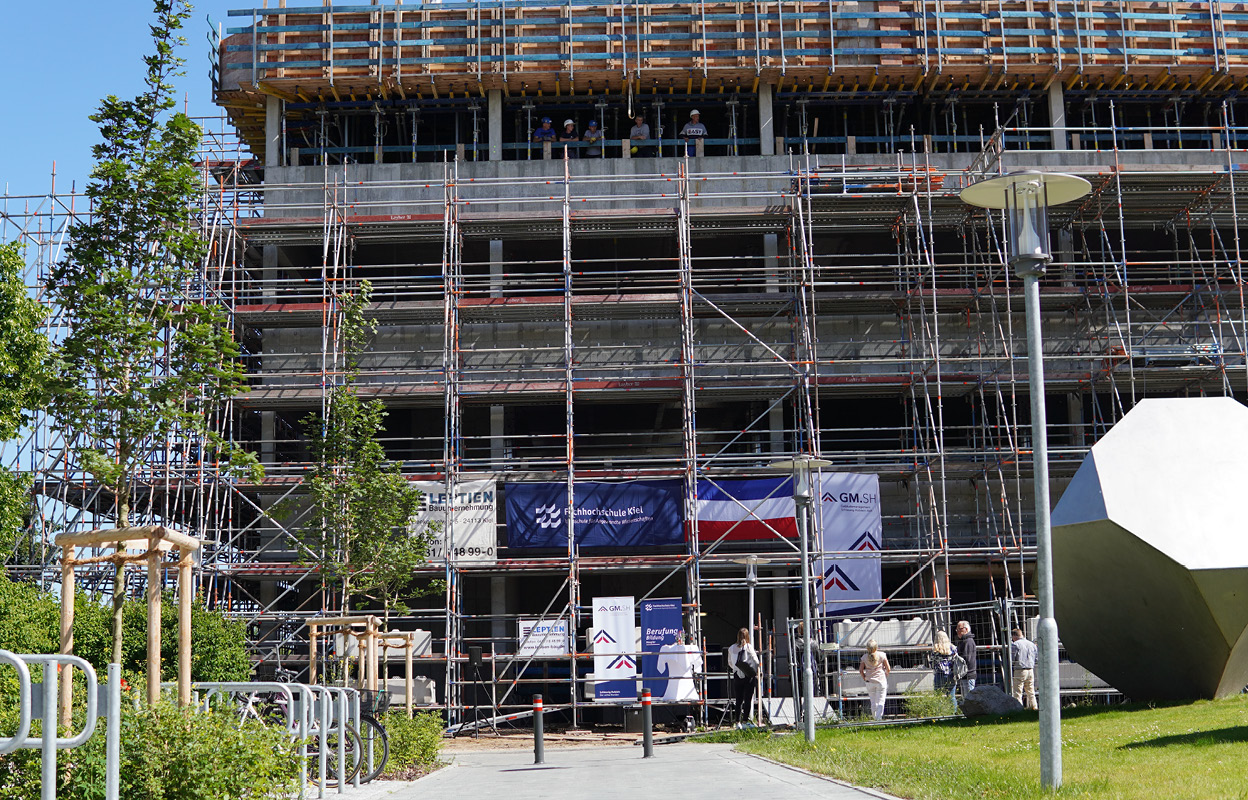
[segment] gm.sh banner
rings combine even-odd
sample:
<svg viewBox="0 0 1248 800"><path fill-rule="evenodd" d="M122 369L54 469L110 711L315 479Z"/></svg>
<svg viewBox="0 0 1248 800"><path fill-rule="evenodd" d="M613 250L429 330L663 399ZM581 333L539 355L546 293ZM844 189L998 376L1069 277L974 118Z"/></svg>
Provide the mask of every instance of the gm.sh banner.
<svg viewBox="0 0 1248 800"><path fill-rule="evenodd" d="M594 656L595 702L633 703L637 700L634 612L634 597L603 597L593 598L592 626L589 637Z"/></svg>
<svg viewBox="0 0 1248 800"><path fill-rule="evenodd" d="M821 477L818 503L824 556L818 563L817 591L822 613L829 615L876 607L882 596L881 565L882 517L878 476L874 474L824 473Z"/></svg>
<svg viewBox="0 0 1248 800"><path fill-rule="evenodd" d="M426 532L432 524L436 526L428 553L429 562L444 562L449 552L453 562L494 562L497 556L496 543L496 482L491 480L457 482L453 495L447 495L445 483L423 481L413 483L423 494L421 508L412 524L413 533ZM453 525L448 524L448 511L453 508Z"/></svg>

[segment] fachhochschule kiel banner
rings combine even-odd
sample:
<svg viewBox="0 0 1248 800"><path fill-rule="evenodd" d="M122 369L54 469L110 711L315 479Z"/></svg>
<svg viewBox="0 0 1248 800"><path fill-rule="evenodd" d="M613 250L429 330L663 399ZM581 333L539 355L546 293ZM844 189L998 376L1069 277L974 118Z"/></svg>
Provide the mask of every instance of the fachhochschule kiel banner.
<svg viewBox="0 0 1248 800"><path fill-rule="evenodd" d="M577 482L574 489L575 511L575 541L579 547L647 547L683 544L682 519L682 482L678 480L616 482ZM508 546L512 548L566 548L568 543L567 520L567 489L564 483L508 483L506 487Z"/></svg>

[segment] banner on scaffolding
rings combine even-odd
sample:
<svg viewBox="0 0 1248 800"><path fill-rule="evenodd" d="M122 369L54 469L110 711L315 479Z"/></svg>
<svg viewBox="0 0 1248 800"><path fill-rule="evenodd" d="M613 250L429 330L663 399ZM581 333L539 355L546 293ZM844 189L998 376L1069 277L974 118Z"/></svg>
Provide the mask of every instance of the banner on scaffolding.
<svg viewBox="0 0 1248 800"><path fill-rule="evenodd" d="M569 634L569 622L565 617L556 619L518 619L518 646L515 656L522 658L565 658L573 651Z"/></svg>
<svg viewBox="0 0 1248 800"><path fill-rule="evenodd" d="M421 508L412 524L413 533L430 532L431 539L428 556L429 562L444 562L449 552L453 562L492 562L496 560L496 482L492 480L463 481L456 485L453 497L447 495L445 483L439 482L414 482L415 486L423 493ZM454 505L453 525L447 525L447 510Z"/></svg>
<svg viewBox="0 0 1248 800"><path fill-rule="evenodd" d="M697 534L699 543L706 545L719 541L754 541L771 539L776 537L796 538L797 534L791 476L743 479L704 479L698 481L697 516Z"/></svg>
<svg viewBox="0 0 1248 800"><path fill-rule="evenodd" d="M664 699L670 679L674 680L683 676L683 671L679 674L673 674L673 655L676 646L683 645L681 638L683 631L682 598L665 598L641 601L640 614L643 687L650 690L653 698Z"/></svg>
<svg viewBox="0 0 1248 800"><path fill-rule="evenodd" d="M649 547L682 544L682 482L678 480L616 482L576 482L574 489L575 523L575 541L579 547ZM567 526L567 488L565 483L508 483L506 487L508 546L512 548L566 548L568 539Z"/></svg>
<svg viewBox="0 0 1248 800"><path fill-rule="evenodd" d="M589 638L594 656L594 702L632 703L637 700L637 685L636 637L634 625L634 597L593 597L592 627Z"/></svg>
<svg viewBox="0 0 1248 800"><path fill-rule="evenodd" d="M818 509L824 556L817 563L817 597L823 614L835 614L877 606L882 595L881 556L882 538L882 517L878 476L873 474L825 473L821 476Z"/></svg>

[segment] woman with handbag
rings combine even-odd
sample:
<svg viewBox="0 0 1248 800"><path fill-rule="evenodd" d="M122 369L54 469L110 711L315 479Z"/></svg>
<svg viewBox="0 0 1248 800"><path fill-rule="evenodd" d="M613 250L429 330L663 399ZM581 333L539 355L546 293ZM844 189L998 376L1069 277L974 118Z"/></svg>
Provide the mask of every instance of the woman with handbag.
<svg viewBox="0 0 1248 800"><path fill-rule="evenodd" d="M952 699L955 695L957 680L954 666L955 652L948 634L943 631L935 631L932 658L932 664L934 675L934 687L937 692L947 692Z"/></svg>
<svg viewBox="0 0 1248 800"><path fill-rule="evenodd" d="M744 627L739 630L736 643L728 648L728 658L732 676L735 680L735 713L738 722L747 722L751 717L753 695L758 674L759 658L750 641L750 631Z"/></svg>

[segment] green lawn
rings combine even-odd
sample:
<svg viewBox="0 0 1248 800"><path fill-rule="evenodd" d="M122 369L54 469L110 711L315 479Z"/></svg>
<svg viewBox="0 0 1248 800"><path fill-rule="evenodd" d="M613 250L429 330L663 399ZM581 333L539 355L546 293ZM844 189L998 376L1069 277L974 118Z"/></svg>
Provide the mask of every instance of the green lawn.
<svg viewBox="0 0 1248 800"><path fill-rule="evenodd" d="M1111 800L1248 799L1248 695L1225 700L1159 707L1141 705L1068 709L1063 712L1063 750L1064 784L1059 796ZM1052 797L1039 789L1038 717L1034 711L990 721L958 720L893 728L820 730L814 747L807 747L800 734L741 740L740 749L907 798L942 800Z"/></svg>

